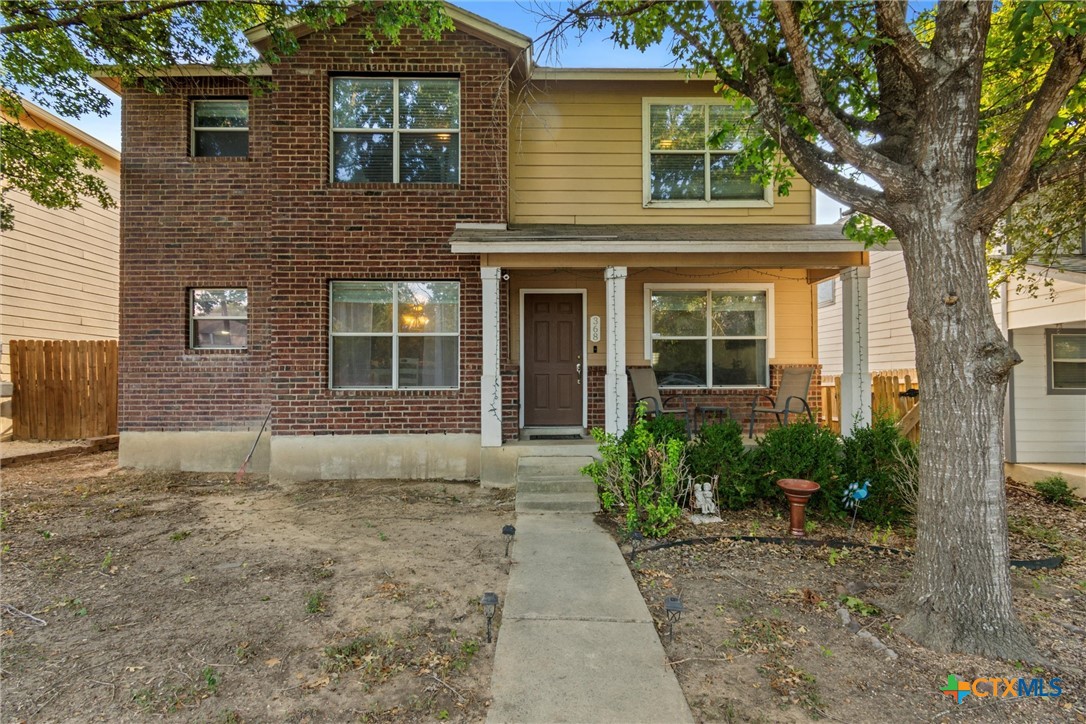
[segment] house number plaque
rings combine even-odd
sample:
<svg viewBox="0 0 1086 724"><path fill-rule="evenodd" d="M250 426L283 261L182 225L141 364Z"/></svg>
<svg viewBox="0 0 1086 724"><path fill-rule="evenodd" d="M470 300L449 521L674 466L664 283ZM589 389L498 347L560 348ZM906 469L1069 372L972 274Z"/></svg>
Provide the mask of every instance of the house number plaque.
<svg viewBox="0 0 1086 724"><path fill-rule="evenodd" d="M600 317L595 315L590 317L589 324L590 322L590 342L599 342L600 340L601 321Z"/></svg>

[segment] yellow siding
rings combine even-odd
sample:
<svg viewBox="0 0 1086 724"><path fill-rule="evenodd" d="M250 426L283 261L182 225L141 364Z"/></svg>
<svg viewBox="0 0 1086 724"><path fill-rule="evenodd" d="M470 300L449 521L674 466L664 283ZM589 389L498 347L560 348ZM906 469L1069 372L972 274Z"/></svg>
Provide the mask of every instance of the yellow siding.
<svg viewBox="0 0 1086 724"><path fill-rule="evenodd" d="M646 284L686 284L753 283L772 284L774 299L775 353L769 362L787 364L815 363L817 354L814 331L814 309L813 298L803 270L769 268L736 270L710 269L631 268L627 281L626 307L627 365L648 365L645 353L644 292ZM593 342L588 341L587 358L588 365L606 365L606 306L603 270L583 269L510 269L509 293L510 307L510 356L513 363L520 360L520 303L522 290L561 290L587 289L587 317L597 316L601 317L601 339L593 353Z"/></svg>
<svg viewBox="0 0 1086 724"><path fill-rule="evenodd" d="M774 196L772 207L734 208L643 208L642 105L643 97L714 97L711 81L672 82L554 81L536 85L521 93L512 119L510 222L526 224L701 223L811 223L812 189L802 178L796 177L789 196Z"/></svg>
<svg viewBox="0 0 1086 724"><path fill-rule="evenodd" d="M36 205L23 192L11 191L4 195L14 206L15 229L4 232L0 246L0 337L3 343L3 354L0 360L0 378L9 378L8 340L15 339L117 339L118 331L119 217L118 208L105 209L89 199L84 199L82 208L74 210L49 210ZM103 169L97 174L105 180L112 198L119 199L120 167L118 159L102 155ZM27 121L35 127L64 132L37 118Z"/></svg>

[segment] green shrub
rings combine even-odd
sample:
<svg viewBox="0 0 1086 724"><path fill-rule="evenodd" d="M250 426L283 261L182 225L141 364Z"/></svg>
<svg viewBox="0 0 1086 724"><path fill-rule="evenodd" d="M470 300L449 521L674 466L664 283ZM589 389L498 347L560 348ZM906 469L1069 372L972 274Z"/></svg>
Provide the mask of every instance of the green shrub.
<svg viewBox="0 0 1086 724"><path fill-rule="evenodd" d="M715 495L722 508L737 510L749 506L756 498L756 490L750 479L750 469L749 458L744 449L742 428L738 422L730 419L718 424L702 426L697 438L688 448L688 459L691 475L697 480L717 479Z"/></svg>
<svg viewBox="0 0 1086 724"><path fill-rule="evenodd" d="M669 414L661 414L644 420L644 428L656 443L663 442L670 439L678 439L684 443L688 441L689 437L685 420ZM630 426L624 434L624 439L633 433L634 426Z"/></svg>
<svg viewBox="0 0 1086 724"><path fill-rule="evenodd" d="M639 530L648 538L662 537L673 529L681 515L683 502L689 495L689 481L685 459L685 425L682 438L662 433L660 439L655 438L650 423L646 421L643 404L638 406L634 424L620 438L595 427L591 432L598 444L601 458L581 469L596 483L602 508L606 511L625 510L625 523L628 531Z"/></svg>
<svg viewBox="0 0 1086 724"><path fill-rule="evenodd" d="M842 443L843 453L839 480L832 490L831 500L827 501L837 510L845 510L841 500L845 489L852 482L870 481L868 497L859 503L858 518L879 523L893 522L908 517L913 501L909 501L897 481L905 477L908 469L915 467L917 452L915 446L899 432L895 420L890 415L877 415L869 427L854 427Z"/></svg>
<svg viewBox="0 0 1086 724"><path fill-rule="evenodd" d="M1035 482L1033 486L1047 503L1070 507L1076 505L1078 501L1073 491L1065 479L1058 474Z"/></svg>
<svg viewBox="0 0 1086 724"><path fill-rule="evenodd" d="M812 500L811 507L822 511L832 511L830 497L841 488L838 480L841 450L840 438L829 429L810 422L798 422L782 427L772 428L763 436L752 454L750 480L756 496L768 498L779 498L783 496L776 484L779 479L788 478L807 479L818 483L822 489ZM840 504L838 492L836 503Z"/></svg>

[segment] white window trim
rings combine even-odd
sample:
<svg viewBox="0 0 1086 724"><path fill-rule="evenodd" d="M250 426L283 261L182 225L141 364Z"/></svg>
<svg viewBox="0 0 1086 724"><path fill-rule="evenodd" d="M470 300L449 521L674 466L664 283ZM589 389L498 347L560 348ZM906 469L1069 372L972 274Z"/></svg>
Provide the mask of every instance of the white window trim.
<svg viewBox="0 0 1086 724"><path fill-rule="evenodd" d="M1086 335L1086 328L1050 328L1045 330L1045 347L1047 386L1047 395L1086 395L1086 387L1055 387L1054 366L1056 362L1073 363L1082 363L1086 365L1086 361L1075 358L1055 358L1055 345L1056 337L1063 335Z"/></svg>
<svg viewBox="0 0 1086 724"><path fill-rule="evenodd" d="M399 310L399 296L396 284L417 282L435 282L456 283L458 291L458 306L460 306L462 285L458 280L426 279L406 279L384 280L362 279L341 279L328 282L328 292L329 315L328 320L328 385L330 390L439 391L459 390L461 379L463 308L458 309L458 327L456 332L403 333L398 330ZM331 313L334 285L338 283L369 282L369 281L390 282L394 285L392 297L392 331L387 333L370 333L332 332L331 327ZM333 341L335 337L392 337L392 386L335 386L333 378ZM450 386L425 387L421 386L399 387L400 366L399 361L399 340L401 336L418 337L456 337L458 341L456 367L456 383Z"/></svg>
<svg viewBox="0 0 1086 724"><path fill-rule="evenodd" d="M193 287L188 290L188 306L189 330L188 349L195 350L247 350L249 335L249 317L248 313L249 291L247 287ZM205 317L196 317L194 313L195 301L195 295L197 291L209 292L222 291L235 291L238 290L246 290L246 308L247 312L244 316L240 315ZM246 321L246 345L194 345L196 338L196 323L198 321L229 321L242 320Z"/></svg>
<svg viewBox="0 0 1086 724"><path fill-rule="evenodd" d="M210 127L196 126L196 107L198 103L227 101L238 102L245 102L247 110L251 111L249 99L225 97L222 98L199 98L190 100L190 157L199 158L245 158L249 156L248 150L244 156L202 156L196 154L196 137L198 132L236 132L245 133L248 138L250 129L248 125L244 127Z"/></svg>
<svg viewBox="0 0 1086 724"><path fill-rule="evenodd" d="M399 128L399 90L401 81L456 80L458 99L462 99L460 92L461 86L459 78L432 77L364 76L339 75L331 77L328 88L329 96L329 134L328 138L329 176L331 183L391 183L400 184L400 135L449 134L454 139L457 147L457 157L460 161L455 182L420 182L448 186L459 185L462 167L460 128L421 128L403 129ZM335 82L342 79L392 80L393 116L391 128L375 127L337 127L332 125L334 102L334 90ZM392 135L392 180L383 182L346 182L337 180L335 172L334 136L338 133L348 133L365 134L384 133ZM408 185L417 185L414 181Z"/></svg>
<svg viewBox="0 0 1086 724"><path fill-rule="evenodd" d="M830 278L817 283L816 286L816 300L818 308L830 307L836 305L837 301L837 293L836 284L837 280L834 278ZM830 290L829 299L825 300L818 299L820 291L824 285L831 285L828 287Z"/></svg>
<svg viewBox="0 0 1086 724"><path fill-rule="evenodd" d="M660 283L644 285L643 313L645 348L645 359L652 361L652 315L651 300L653 291L749 292L753 291L764 292L766 296L766 357L765 380L769 380L770 362L775 356L775 318L774 285L761 283ZM667 389L765 389L759 385L741 385L719 386L705 385L707 386L674 386ZM761 339L762 337L739 336L726 339Z"/></svg>
<svg viewBox="0 0 1086 724"><path fill-rule="evenodd" d="M651 105L689 105L722 106L733 105L719 98L657 97L642 97L642 105L643 208L771 208L774 204L772 184L765 186L763 200L743 199L695 200L653 200L651 194ZM706 163L706 195L711 191L708 177L710 164ZM718 150L711 153L728 153ZM708 123L708 113L705 121Z"/></svg>

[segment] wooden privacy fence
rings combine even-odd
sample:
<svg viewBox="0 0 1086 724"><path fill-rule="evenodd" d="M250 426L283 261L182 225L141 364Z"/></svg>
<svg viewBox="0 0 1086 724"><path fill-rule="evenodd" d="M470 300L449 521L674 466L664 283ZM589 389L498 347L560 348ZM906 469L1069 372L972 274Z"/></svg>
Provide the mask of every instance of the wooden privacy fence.
<svg viewBox="0 0 1086 724"><path fill-rule="evenodd" d="M920 427L919 395L901 395L911 390L918 390L916 370L890 370L872 373L872 409L874 413L891 412L898 420L898 426L902 433L914 443L919 441ZM841 433L840 407L841 393L841 377L823 376L822 397L822 406L823 424L839 434Z"/></svg>
<svg viewBox="0 0 1086 724"><path fill-rule="evenodd" d="M117 341L73 341L12 340L9 344L10 362L13 387L12 405L13 437L17 440L51 440L84 439L117 434L118 365Z"/></svg>

